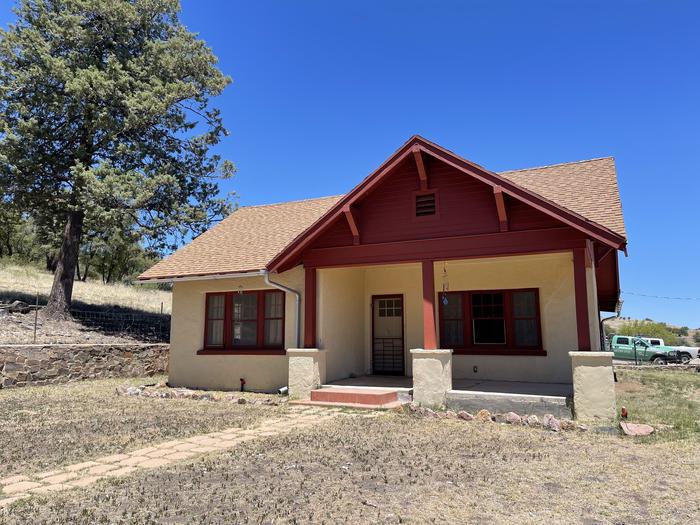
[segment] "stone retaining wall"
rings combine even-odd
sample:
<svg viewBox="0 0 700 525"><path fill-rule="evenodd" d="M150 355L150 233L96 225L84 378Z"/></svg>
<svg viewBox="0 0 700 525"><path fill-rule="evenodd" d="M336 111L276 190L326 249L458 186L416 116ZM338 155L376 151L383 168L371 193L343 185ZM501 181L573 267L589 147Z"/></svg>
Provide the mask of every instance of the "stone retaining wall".
<svg viewBox="0 0 700 525"><path fill-rule="evenodd" d="M38 344L34 345L0 345L0 388L52 384L84 379L120 377L147 376L167 372L169 344L164 344Z"/></svg>

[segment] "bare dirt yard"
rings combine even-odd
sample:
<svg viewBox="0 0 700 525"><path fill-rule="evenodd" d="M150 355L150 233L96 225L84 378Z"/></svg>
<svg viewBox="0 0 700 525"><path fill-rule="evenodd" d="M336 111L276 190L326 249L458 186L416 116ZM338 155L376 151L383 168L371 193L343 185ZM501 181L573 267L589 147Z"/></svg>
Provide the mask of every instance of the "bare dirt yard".
<svg viewBox="0 0 700 525"><path fill-rule="evenodd" d="M700 390L700 374L690 372L671 381L673 395L684 399L670 404L666 415L637 403L642 395L670 395L653 371L633 371L640 376L623 374L617 392L630 409L634 421L666 425L656 437L639 439L620 436L613 427L556 433L541 428L423 417L389 412L370 419L342 413L311 428L252 440L225 451L208 454L149 471L141 470L126 477L99 481L93 486L19 500L0 512L0 524L82 524L105 523L125 524L334 523L636 523L699 523L700 503L697 496L700 465L697 436L689 425L676 432L672 426L690 418L700 419L697 394ZM210 402L135 398L117 399L100 397L100 401L84 399L85 409L101 422L92 430L88 417L78 417L80 431L64 428L56 415L40 415L39 438L20 427L32 425L32 415L13 425L26 441L26 453L17 439L2 463L18 457L31 466L33 454L44 455L43 467L54 461L62 461L72 447L84 446L83 458L102 432L114 434L128 444L131 440L162 439L179 432L215 428L221 419L246 425L286 409ZM37 397L12 411L35 410L49 400ZM72 440L56 457L47 441ZM16 390L18 396L33 390L73 389L81 385ZM62 412L67 419L79 406ZM55 434L48 422L59 423ZM2 435L0 445L8 441L7 433Z"/></svg>
<svg viewBox="0 0 700 525"><path fill-rule="evenodd" d="M122 385L138 385L163 381L164 376L132 379L110 379L78 382L59 385L0 390L0 479L16 474L37 472L95 458L102 455L131 450L151 444L232 427L249 427L284 410L284 406L265 406L251 403L239 404L229 401L216 402L186 399L164 399L120 396L116 394L116 387ZM247 393L242 396L252 400L260 395Z"/></svg>

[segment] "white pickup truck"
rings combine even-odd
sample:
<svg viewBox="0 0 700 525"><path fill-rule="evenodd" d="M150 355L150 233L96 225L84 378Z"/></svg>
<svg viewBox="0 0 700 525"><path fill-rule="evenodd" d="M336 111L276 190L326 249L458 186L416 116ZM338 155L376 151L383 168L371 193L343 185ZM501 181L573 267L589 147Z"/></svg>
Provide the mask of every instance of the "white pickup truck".
<svg viewBox="0 0 700 525"><path fill-rule="evenodd" d="M698 347L680 346L674 346L679 352L682 364L686 364L692 359L698 359L700 350ZM642 339L647 342L652 346L666 346L663 339L657 338L652 338L642 337Z"/></svg>

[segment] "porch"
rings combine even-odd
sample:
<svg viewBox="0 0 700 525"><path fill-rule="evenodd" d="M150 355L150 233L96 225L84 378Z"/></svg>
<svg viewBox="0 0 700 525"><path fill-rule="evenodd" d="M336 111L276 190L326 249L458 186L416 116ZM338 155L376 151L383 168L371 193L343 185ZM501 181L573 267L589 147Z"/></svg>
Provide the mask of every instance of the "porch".
<svg viewBox="0 0 700 525"><path fill-rule="evenodd" d="M573 386L567 383L554 383L507 381L453 379L452 389L447 391L445 404L447 408L455 411L464 410L474 413L483 408L496 412L504 413L512 411L521 414L529 414L541 417L548 413L560 418L572 418L572 410ZM405 376L391 376L369 375L338 380L322 385L321 389L336 389L343 392L349 388L355 391L396 392L398 401L410 403L413 386L413 378Z"/></svg>

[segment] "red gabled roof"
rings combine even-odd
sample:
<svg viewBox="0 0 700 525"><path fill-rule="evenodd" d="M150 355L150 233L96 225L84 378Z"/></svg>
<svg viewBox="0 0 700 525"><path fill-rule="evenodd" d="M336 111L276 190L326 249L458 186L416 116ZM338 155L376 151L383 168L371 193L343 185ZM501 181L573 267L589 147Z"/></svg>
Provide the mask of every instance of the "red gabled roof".
<svg viewBox="0 0 700 525"><path fill-rule="evenodd" d="M276 271L289 266L292 261L297 260L302 251L312 243L325 228L338 218L343 211L361 199L389 174L395 167L416 150L431 156L491 186L501 188L502 192L507 194L613 248L624 249L627 243L624 235L598 223L560 204L515 182L512 172L501 175L488 170L445 149L436 144L416 135L406 142L378 168L347 194L339 199L331 208L312 224L270 261L266 268Z"/></svg>

